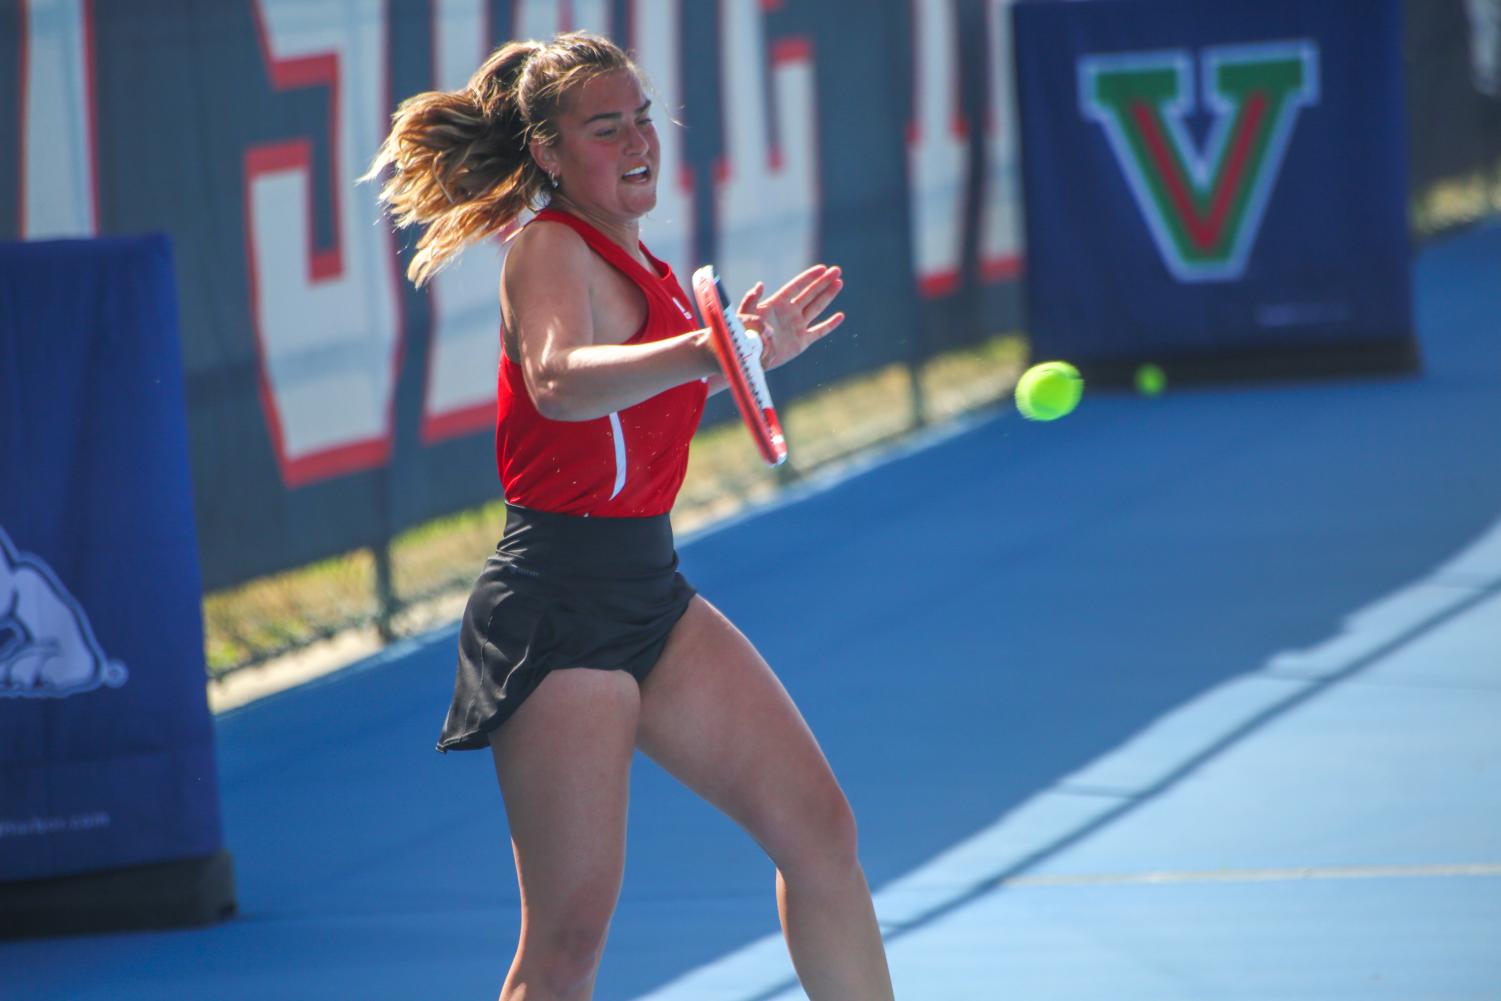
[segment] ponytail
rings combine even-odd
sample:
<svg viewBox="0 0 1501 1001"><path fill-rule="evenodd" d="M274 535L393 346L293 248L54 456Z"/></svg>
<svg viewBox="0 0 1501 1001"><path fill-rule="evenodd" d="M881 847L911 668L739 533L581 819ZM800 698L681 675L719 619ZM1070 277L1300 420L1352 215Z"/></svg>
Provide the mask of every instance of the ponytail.
<svg viewBox="0 0 1501 1001"><path fill-rule="evenodd" d="M558 140L554 120L564 96L575 84L633 64L612 41L576 31L546 43L516 40L494 51L460 91L429 91L404 100L393 116L392 127L362 181L374 178L389 166L393 168L378 197L398 227L425 226L407 275L419 288L468 244L497 235L526 211L542 204L552 185L529 151L533 139L549 146Z"/></svg>

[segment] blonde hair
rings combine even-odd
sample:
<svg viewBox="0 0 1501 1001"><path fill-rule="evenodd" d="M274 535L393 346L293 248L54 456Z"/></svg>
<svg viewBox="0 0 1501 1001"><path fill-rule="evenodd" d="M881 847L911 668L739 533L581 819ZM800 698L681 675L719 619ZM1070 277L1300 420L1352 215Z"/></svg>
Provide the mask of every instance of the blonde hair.
<svg viewBox="0 0 1501 1001"><path fill-rule="evenodd" d="M549 42L515 41L494 50L461 90L424 92L404 100L393 115L391 130L361 181L373 179L389 166L393 168L378 197L398 227L426 226L406 274L419 288L469 243L498 234L526 210L540 206L553 185L529 153L532 140L552 146L558 138L555 120L573 87L622 68L642 75L627 55L610 40L583 31L559 35Z"/></svg>

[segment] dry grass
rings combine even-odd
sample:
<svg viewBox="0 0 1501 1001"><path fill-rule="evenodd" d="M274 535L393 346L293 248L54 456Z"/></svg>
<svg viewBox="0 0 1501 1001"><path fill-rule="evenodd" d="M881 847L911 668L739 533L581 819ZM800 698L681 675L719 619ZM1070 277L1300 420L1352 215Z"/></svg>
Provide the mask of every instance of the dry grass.
<svg viewBox="0 0 1501 1001"><path fill-rule="evenodd" d="M1468 225L1501 212L1501 161L1486 169L1478 170L1464 176L1436 182L1414 199L1411 214L1411 225L1415 239L1425 239L1456 227Z"/></svg>
<svg viewBox="0 0 1501 1001"><path fill-rule="evenodd" d="M376 611L374 561L370 550L358 550L282 574L258 579L240 586L206 595L203 603L206 656L210 675L255 663L330 637L341 630L373 623Z"/></svg>

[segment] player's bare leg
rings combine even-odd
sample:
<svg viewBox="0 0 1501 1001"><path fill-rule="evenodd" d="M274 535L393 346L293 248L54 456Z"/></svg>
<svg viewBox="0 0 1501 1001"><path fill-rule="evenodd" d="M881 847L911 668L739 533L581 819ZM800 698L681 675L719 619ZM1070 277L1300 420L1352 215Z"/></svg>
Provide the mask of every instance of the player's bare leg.
<svg viewBox="0 0 1501 1001"><path fill-rule="evenodd" d="M813 736L788 694L750 642L714 607L697 597L673 632L667 648L642 687L638 745L667 770L743 826L766 851L776 865L779 912L793 963L810 1001L883 1001L892 997L890 977L866 879L858 861L855 821L846 799Z"/></svg>
<svg viewBox="0 0 1501 1001"><path fill-rule="evenodd" d="M572 1001L590 998L623 873L630 765L640 702L636 682L627 672L570 669L551 672L511 719L492 736L492 748L511 832L521 896L521 933L517 951L500 996L501 1001Z"/></svg>

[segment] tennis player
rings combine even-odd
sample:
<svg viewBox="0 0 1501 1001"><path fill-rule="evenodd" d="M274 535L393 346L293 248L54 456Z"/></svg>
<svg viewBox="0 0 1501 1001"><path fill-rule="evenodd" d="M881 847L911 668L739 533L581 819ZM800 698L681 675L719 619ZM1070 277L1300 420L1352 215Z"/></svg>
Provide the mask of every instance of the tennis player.
<svg viewBox="0 0 1501 1001"><path fill-rule="evenodd" d="M660 149L641 73L618 47L601 37L573 32L545 42L515 42L494 51L461 91L423 93L403 102L368 177L392 168L380 195L399 224L425 226L408 274L419 286L467 243L494 236L541 207L515 238L500 277L504 345L498 385L497 461L508 509L504 535L475 585L461 627L455 695L438 745L441 750L491 749L511 830L522 905L520 938L501 999L590 998L622 878L631 758L637 747L747 830L774 862L781 925L802 987L813 1001L890 999L892 989L848 802L802 716L755 647L680 575L668 515L685 473L689 444L708 393L724 385L718 362L678 280L640 241L640 220L655 206ZM838 268L819 265L765 298L759 282L738 305L743 324L761 335L768 369L789 362L841 323L843 314L824 315L843 286Z"/></svg>

